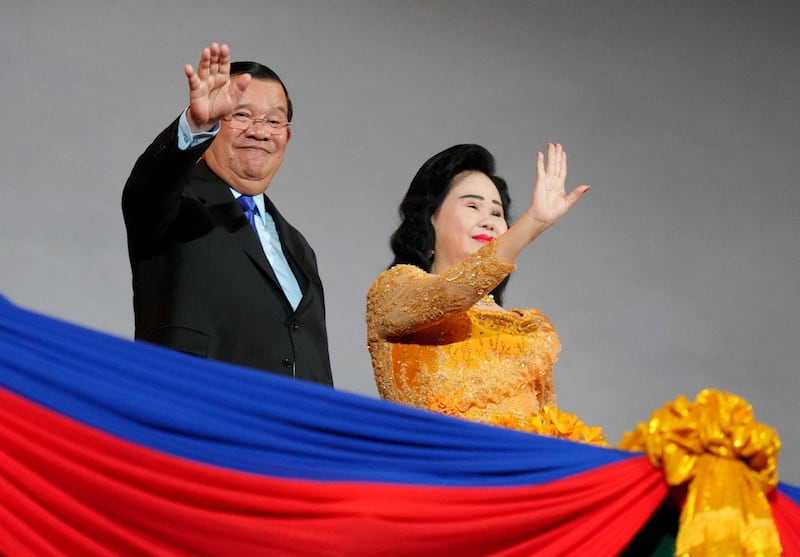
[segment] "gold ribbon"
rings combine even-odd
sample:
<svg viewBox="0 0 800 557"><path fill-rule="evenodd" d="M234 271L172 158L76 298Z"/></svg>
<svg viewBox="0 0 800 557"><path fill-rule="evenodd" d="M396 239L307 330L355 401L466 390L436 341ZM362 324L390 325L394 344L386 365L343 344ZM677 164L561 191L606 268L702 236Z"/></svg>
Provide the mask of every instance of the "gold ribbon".
<svg viewBox="0 0 800 557"><path fill-rule="evenodd" d="M779 556L783 552L766 495L778 484L777 463L781 443L776 431L768 426L756 422L750 404L738 396L709 389L699 393L693 403L681 396L653 413L648 423L639 423L635 430L625 434L618 448L646 452L654 467L663 469L666 482L674 487L688 482L688 492L681 512L675 555L682 557Z"/></svg>

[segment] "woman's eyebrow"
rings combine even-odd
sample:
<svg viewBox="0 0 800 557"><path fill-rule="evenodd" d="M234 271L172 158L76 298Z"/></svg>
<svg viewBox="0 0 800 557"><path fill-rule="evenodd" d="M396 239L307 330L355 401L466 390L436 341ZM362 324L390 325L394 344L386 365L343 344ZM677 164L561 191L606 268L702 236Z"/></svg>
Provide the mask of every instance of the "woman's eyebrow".
<svg viewBox="0 0 800 557"><path fill-rule="evenodd" d="M483 196L475 194L466 194L461 196L460 195L459 199L472 198L482 201L485 201L485 198ZM492 203L497 205L502 206L501 202L497 200L492 200Z"/></svg>

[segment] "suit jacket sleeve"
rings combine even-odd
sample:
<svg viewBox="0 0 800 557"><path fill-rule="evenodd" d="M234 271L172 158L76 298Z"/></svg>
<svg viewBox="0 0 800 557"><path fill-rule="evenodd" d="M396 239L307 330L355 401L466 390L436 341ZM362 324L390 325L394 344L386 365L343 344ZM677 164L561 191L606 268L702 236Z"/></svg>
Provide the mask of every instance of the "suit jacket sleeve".
<svg viewBox="0 0 800 557"><path fill-rule="evenodd" d="M178 148L178 118L161 132L136 162L123 190L122 201L122 208L129 239L129 251L136 251L154 243L165 233L170 223L177 217L185 181L182 179L192 168L211 143L211 139L185 151Z"/></svg>

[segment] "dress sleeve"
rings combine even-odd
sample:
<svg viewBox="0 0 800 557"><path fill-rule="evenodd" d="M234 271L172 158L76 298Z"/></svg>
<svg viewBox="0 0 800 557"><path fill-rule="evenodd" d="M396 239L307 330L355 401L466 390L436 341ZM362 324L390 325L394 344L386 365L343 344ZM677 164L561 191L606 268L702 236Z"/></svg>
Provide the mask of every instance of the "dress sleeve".
<svg viewBox="0 0 800 557"><path fill-rule="evenodd" d="M373 284L367 296L367 322L369 339L384 339L401 336L432 325L450 315L465 311L496 287L517 266L500 261L496 256L496 243L494 240L460 263L455 265L442 274L430 274L412 265L398 265L382 273Z"/></svg>

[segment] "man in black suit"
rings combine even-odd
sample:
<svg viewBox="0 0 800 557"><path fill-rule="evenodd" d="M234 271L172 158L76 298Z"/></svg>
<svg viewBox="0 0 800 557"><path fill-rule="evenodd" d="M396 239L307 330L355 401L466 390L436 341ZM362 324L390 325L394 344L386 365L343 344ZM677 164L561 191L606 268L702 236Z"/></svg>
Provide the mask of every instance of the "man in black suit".
<svg viewBox="0 0 800 557"><path fill-rule="evenodd" d="M230 62L229 46L213 43L203 50L196 72L189 64L185 68L189 86L189 108L155 139L137 161L124 188L122 200L132 271L136 338L192 354L326 384L332 385L325 320L324 298L314 253L304 237L282 217L265 193L282 162L291 134L292 104L282 80L268 67L252 62Z"/></svg>

